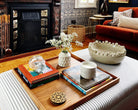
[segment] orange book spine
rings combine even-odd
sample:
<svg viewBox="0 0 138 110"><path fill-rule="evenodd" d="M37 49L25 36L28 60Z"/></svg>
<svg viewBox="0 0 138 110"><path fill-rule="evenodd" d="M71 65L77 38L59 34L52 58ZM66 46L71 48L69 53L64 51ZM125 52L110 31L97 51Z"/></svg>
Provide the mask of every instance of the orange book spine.
<svg viewBox="0 0 138 110"><path fill-rule="evenodd" d="M20 70L28 80L32 85L32 80L30 79L31 77L31 75L29 71L27 70L26 69L23 65L19 65L18 67ZM30 77L30 78L29 79L29 77Z"/></svg>
<svg viewBox="0 0 138 110"><path fill-rule="evenodd" d="M30 72L25 68L23 64L21 66L20 64L18 68L20 69L20 70L32 85L33 82L37 82L37 80L44 79L45 79L45 77L52 75L59 72L59 71L52 67L52 65L50 65L50 64L46 62L46 65L53 70L43 74L41 74L37 76L32 76Z"/></svg>

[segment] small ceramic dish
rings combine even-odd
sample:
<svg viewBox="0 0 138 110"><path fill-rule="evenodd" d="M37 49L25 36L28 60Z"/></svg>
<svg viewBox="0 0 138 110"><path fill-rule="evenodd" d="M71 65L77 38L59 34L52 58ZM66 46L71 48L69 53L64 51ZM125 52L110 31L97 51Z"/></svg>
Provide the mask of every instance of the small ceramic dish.
<svg viewBox="0 0 138 110"><path fill-rule="evenodd" d="M94 41L96 42L90 42L88 48L90 56L95 60L102 63L109 64L117 64L121 62L124 58L126 54L126 50L124 46L122 46L117 43L113 43L106 41L101 41L103 42L99 41Z"/></svg>

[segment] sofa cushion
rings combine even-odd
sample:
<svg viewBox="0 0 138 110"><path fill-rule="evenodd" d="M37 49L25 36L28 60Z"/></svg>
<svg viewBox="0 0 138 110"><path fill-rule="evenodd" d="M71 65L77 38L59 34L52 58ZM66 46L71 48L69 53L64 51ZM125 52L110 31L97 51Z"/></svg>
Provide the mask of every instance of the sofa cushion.
<svg viewBox="0 0 138 110"><path fill-rule="evenodd" d="M122 15L129 17L132 17L132 9L128 9L130 10L126 10L122 12L114 11L113 16L113 20L112 25L118 25L119 20L119 16Z"/></svg>
<svg viewBox="0 0 138 110"><path fill-rule="evenodd" d="M125 28L113 26L101 25L97 25L96 28L96 33L102 35L115 38L118 39L120 39L128 41L134 41L135 43L135 40L133 38L134 32L137 30Z"/></svg>
<svg viewBox="0 0 138 110"><path fill-rule="evenodd" d="M121 27L129 28L138 30L138 18L131 18L124 16L119 16L119 21L118 26Z"/></svg>
<svg viewBox="0 0 138 110"><path fill-rule="evenodd" d="M136 18L137 16L138 18L138 7L119 7L118 10L119 12L124 11L130 9L132 9L133 10L132 17Z"/></svg>
<svg viewBox="0 0 138 110"><path fill-rule="evenodd" d="M103 23L103 25L107 25L111 24L112 20L105 20Z"/></svg>

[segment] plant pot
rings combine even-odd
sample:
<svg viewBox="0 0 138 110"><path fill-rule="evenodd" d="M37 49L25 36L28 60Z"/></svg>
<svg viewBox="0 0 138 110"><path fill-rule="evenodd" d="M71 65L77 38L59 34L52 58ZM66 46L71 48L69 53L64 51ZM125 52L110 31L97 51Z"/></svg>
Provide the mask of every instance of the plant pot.
<svg viewBox="0 0 138 110"><path fill-rule="evenodd" d="M70 66L71 60L71 54L69 52L65 53L66 52L60 52L58 60L58 65L62 67L66 67Z"/></svg>

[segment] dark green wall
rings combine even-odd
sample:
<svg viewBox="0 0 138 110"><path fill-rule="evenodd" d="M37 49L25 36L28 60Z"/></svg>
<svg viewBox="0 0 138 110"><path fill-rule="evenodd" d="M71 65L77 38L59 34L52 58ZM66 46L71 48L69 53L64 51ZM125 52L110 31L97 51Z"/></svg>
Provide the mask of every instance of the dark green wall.
<svg viewBox="0 0 138 110"><path fill-rule="evenodd" d="M129 0L129 3L108 3L109 9L109 14L112 14L114 12L112 11L117 11L118 9L118 7L138 7L138 0ZM99 7L100 7L104 0L99 0ZM109 0L107 0L107 1L108 1Z"/></svg>

